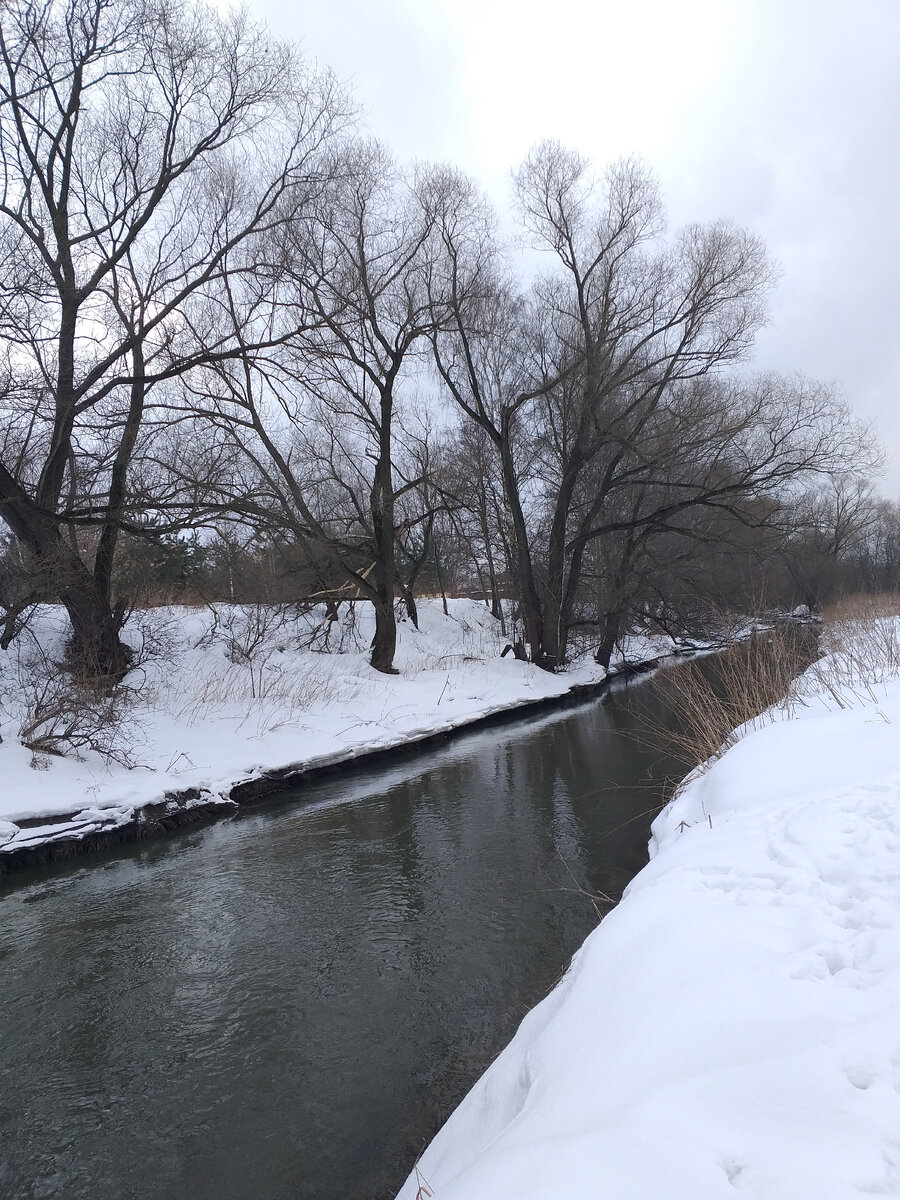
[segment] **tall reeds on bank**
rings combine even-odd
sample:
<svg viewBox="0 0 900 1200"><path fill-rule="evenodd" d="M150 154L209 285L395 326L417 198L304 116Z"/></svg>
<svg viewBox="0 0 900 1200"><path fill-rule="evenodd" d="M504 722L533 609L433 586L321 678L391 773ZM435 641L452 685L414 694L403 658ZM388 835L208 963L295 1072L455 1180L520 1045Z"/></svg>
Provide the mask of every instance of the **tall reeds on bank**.
<svg viewBox="0 0 900 1200"><path fill-rule="evenodd" d="M885 681L900 674L900 594L849 597L823 610L821 626L785 625L755 633L752 637L713 656L662 669L650 685L680 716L675 728L663 728L648 712L646 728L661 750L681 760L687 769L702 769L722 756L747 730L788 717L815 697L828 707L878 706Z"/></svg>
<svg viewBox="0 0 900 1200"><path fill-rule="evenodd" d="M739 739L744 725L774 720L777 712L791 709L798 701L794 688L795 680L809 664L814 650L814 634L791 626L761 631L715 655L664 668L651 682L651 689L678 713L679 719L674 728L663 728L648 715L647 728L662 750L693 768L716 760Z"/></svg>

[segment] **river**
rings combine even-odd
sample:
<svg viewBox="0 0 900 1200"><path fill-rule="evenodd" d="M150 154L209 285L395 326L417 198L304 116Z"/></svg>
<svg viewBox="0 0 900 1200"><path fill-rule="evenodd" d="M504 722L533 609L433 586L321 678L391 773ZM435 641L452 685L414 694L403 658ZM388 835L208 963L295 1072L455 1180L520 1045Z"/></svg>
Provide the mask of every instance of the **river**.
<svg viewBox="0 0 900 1200"><path fill-rule="evenodd" d="M679 766L643 740L633 694L623 689L598 702L473 732L419 756L306 784L293 803L283 797L233 820L159 842L8 879L0 902L0 1196L83 1200L378 1200L395 1194L425 1143L512 1035L524 1014L551 988L597 919L593 902L579 891L616 898L645 860L650 816ZM673 719L661 705L656 720Z"/></svg>

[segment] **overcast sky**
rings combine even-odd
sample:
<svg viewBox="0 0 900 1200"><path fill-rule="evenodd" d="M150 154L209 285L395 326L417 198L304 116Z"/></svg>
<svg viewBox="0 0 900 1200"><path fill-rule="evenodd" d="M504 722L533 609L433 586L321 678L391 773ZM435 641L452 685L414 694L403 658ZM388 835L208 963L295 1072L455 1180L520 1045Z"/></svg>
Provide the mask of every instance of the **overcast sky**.
<svg viewBox="0 0 900 1200"><path fill-rule="evenodd" d="M900 0L629 0L338 0L251 0L251 6L278 35L301 41L307 53L351 83L370 130L388 143L400 159L451 160L476 178L500 206L509 202L509 172L539 138L555 137L602 165L626 153L647 159L660 179L671 223L725 217L763 236L782 273L771 307L772 325L760 336L755 361L759 366L798 371L836 383L860 415L875 422L889 459L879 490L900 499L900 339L897 328L900 250Z"/></svg>

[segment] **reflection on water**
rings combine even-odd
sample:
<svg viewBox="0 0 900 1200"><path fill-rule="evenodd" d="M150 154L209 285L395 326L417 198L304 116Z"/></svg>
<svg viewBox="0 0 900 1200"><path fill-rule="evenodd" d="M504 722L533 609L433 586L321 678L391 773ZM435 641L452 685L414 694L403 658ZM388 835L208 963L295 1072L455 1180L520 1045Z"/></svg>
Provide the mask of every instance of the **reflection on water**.
<svg viewBox="0 0 900 1200"><path fill-rule="evenodd" d="M662 777L679 769L637 740L628 697L608 701L476 733L422 758L305 787L302 806L280 803L242 818L66 871L13 879L0 906L0 1193L3 1197L142 1198L372 1200L395 1193L424 1144L511 1035L524 1014L553 984L597 919L590 903L577 889L616 896L645 859L649 814L660 802Z"/></svg>

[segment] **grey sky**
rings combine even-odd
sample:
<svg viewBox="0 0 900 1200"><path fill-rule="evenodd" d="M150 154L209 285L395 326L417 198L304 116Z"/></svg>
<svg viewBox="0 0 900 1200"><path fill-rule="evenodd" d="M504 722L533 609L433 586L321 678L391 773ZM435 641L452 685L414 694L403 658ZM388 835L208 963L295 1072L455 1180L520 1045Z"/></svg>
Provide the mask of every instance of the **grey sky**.
<svg viewBox="0 0 900 1200"><path fill-rule="evenodd" d="M772 326L759 338L756 365L806 373L838 384L861 416L875 420L889 460L879 489L892 498L900 498L900 349L896 274L900 263L900 0L632 0L628 5L602 0L303 0L252 0L252 7L278 34L302 41L306 52L352 83L371 129L401 158L450 159L476 178L501 206L507 201L509 173L536 140L551 135L589 156L599 167L622 154L637 154L655 167L673 223L724 216L764 237L783 274L771 306Z"/></svg>

